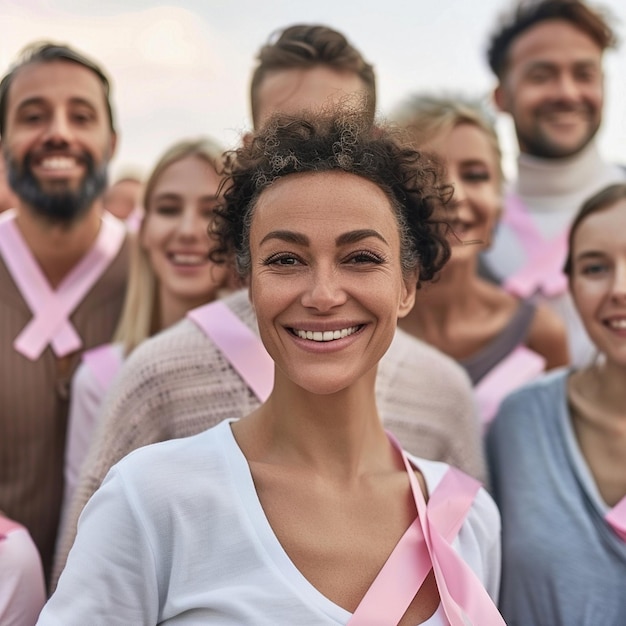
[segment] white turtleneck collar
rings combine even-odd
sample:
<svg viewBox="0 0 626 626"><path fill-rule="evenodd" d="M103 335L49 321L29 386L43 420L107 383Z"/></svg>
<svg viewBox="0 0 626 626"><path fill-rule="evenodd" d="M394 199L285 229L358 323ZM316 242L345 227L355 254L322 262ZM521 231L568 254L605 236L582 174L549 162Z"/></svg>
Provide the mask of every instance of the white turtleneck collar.
<svg viewBox="0 0 626 626"><path fill-rule="evenodd" d="M522 153L518 158L518 177L516 185L517 191L520 195L526 198L546 198L560 196L568 196L589 195L610 182L621 177L617 167L604 161L599 154L596 143L592 141L580 152L570 157L558 159L546 159Z"/></svg>

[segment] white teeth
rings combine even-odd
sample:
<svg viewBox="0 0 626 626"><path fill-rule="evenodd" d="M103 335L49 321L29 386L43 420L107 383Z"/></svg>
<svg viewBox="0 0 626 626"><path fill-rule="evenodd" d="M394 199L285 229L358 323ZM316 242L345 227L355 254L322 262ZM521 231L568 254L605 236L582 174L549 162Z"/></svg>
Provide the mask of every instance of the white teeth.
<svg viewBox="0 0 626 626"><path fill-rule="evenodd" d="M206 257L202 255L194 254L172 254L171 257L172 261L176 264L183 265L201 265L206 261Z"/></svg>
<svg viewBox="0 0 626 626"><path fill-rule="evenodd" d="M355 326L348 328L340 329L332 331L310 331L294 329L294 332L299 338L311 340L319 342L326 342L335 340L349 336L358 330L360 326Z"/></svg>
<svg viewBox="0 0 626 626"><path fill-rule="evenodd" d="M610 327L618 329L626 329L626 319L613 319L615 320L610 320L607 322Z"/></svg>
<svg viewBox="0 0 626 626"><path fill-rule="evenodd" d="M51 157L43 159L41 163L42 167L53 170L57 170L70 169L76 165L75 159L67 157L62 157L59 156L55 157Z"/></svg>

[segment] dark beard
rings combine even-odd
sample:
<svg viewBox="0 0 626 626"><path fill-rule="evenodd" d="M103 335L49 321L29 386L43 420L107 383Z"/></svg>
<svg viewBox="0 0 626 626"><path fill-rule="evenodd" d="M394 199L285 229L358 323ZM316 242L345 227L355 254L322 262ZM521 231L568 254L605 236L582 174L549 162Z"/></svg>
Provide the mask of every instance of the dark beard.
<svg viewBox="0 0 626 626"><path fill-rule="evenodd" d="M5 152L6 174L9 185L17 196L40 216L53 223L60 224L69 224L77 220L86 213L96 199L102 195L108 184L107 171L108 161L104 161L100 167L96 168L93 158L85 153L81 157L86 167L86 174L77 191L46 192L42 188L32 172L30 157L26 156L21 172L16 162L9 154Z"/></svg>

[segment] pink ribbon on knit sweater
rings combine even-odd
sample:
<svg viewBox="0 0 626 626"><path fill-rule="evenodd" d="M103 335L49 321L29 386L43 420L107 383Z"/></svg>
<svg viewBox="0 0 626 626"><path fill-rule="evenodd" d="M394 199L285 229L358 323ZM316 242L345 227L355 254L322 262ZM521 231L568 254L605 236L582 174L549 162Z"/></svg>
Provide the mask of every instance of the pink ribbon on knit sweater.
<svg viewBox="0 0 626 626"><path fill-rule="evenodd" d="M463 523L480 487L480 483L457 469L450 467L426 503L410 461L392 433L387 433L390 440L402 456L409 479L418 515L396 546L349 621L347 626L389 626L397 624L404 614L432 568L434 573L444 611L451 626L467 626L466 616L474 626L506 626L504 620L482 584L471 569L451 546Z"/></svg>
<svg viewBox="0 0 626 626"><path fill-rule="evenodd" d="M259 337L244 323L240 320L226 304L218 300L189 311L187 315L214 343L262 403L268 398L273 387L274 377L274 363Z"/></svg>
<svg viewBox="0 0 626 626"><path fill-rule="evenodd" d="M32 361L37 360L49 344L58 357L63 357L79 349L82 345L82 340L68 318L108 267L117 254L125 238L126 230L119 221L105 214L102 219L102 225L95 243L59 285L57 289L53 290L15 223L15 212L0 220L0 250L8 270L33 315L31 319L12 344L16 350Z"/></svg>
<svg viewBox="0 0 626 626"><path fill-rule="evenodd" d="M526 265L504 281L504 289L522 298L528 298L538 291L549 297L563 294L567 289L568 284L567 278L563 272L563 266L567 255L568 235L567 229L552 239L545 239L538 230L530 218L528 210L517 194L511 193L507 195L506 204L507 208L501 220L513 229L524 249L526 257Z"/></svg>

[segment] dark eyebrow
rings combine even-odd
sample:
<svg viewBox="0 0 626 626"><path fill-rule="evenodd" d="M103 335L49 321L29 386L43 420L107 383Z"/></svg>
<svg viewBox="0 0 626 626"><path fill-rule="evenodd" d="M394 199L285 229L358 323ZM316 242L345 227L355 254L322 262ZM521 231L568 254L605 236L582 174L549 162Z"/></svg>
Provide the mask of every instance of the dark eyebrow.
<svg viewBox="0 0 626 626"><path fill-rule="evenodd" d="M302 234L286 230L276 230L270 232L264 236L260 243L260 245L271 239L278 239L286 242L305 246L309 246L309 238Z"/></svg>
<svg viewBox="0 0 626 626"><path fill-rule="evenodd" d="M165 191L160 193L155 194L153 200L166 200L168 199L177 200L181 199L182 195L174 192ZM205 195L197 199L201 202L210 202L212 203L219 199L217 195Z"/></svg>
<svg viewBox="0 0 626 626"><path fill-rule="evenodd" d="M601 251L589 250L591 251L585 251L575 256L575 261L583 261L587 259L593 259L602 258L607 255Z"/></svg>
<svg viewBox="0 0 626 626"><path fill-rule="evenodd" d="M388 243L381 234L372 229L361 229L341 234L336 239L337 246L354 243L370 237L374 237L382 241L386 244ZM261 245L270 239L279 239L286 242L304 246L308 246L310 242L309 238L305 235L291 231L283 230L276 230L269 233L260 241Z"/></svg>
<svg viewBox="0 0 626 626"><path fill-rule="evenodd" d="M33 96L35 97L28 98L19 103L17 107L18 110L25 108L29 106L44 106L48 104L45 98L37 96ZM89 108L94 111L96 111L96 108L92 102L83 98L77 97L71 97L70 100L70 104L74 105L85 106Z"/></svg>
<svg viewBox="0 0 626 626"><path fill-rule="evenodd" d="M337 245L342 245L354 243L370 237L375 237L388 245L388 243L382 235L373 229L359 229L361 230L350 231L341 235L336 238Z"/></svg>

